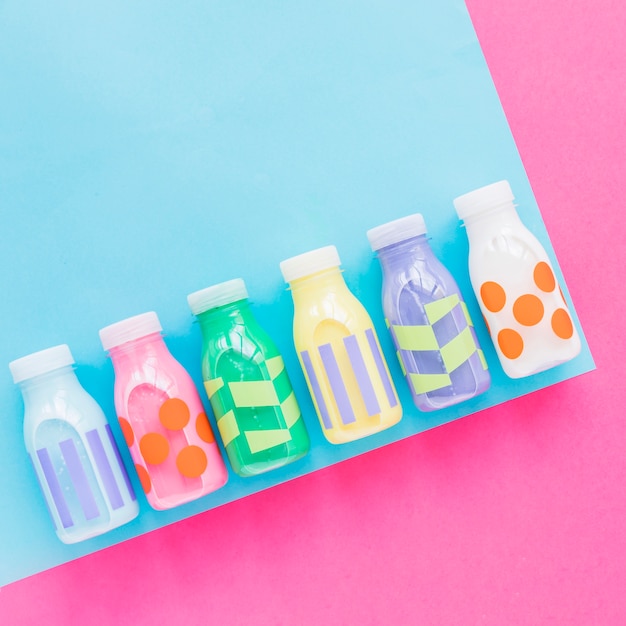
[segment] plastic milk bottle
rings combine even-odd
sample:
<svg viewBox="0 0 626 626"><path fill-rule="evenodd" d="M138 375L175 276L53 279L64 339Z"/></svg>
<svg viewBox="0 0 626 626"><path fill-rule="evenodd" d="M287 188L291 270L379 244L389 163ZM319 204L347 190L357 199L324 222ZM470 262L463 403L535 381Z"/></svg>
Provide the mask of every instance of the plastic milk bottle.
<svg viewBox="0 0 626 626"><path fill-rule="evenodd" d="M161 335L162 329L156 314L151 311L116 323L99 331L103 348L109 352L115 372L114 398L120 424L149 504L156 509L167 509L197 499L223 486L227 480L227 472L198 393L189 374L171 355Z"/></svg>
<svg viewBox="0 0 626 626"><path fill-rule="evenodd" d="M349 290L341 274L339 254L334 246L328 246L283 261L280 265L284 278L290 285L294 303L294 343L326 438L332 443L344 443L378 432L395 424L401 419L402 411L370 317L362 305Z"/></svg>
<svg viewBox="0 0 626 626"><path fill-rule="evenodd" d="M430 411L451 406L480 394L490 387L490 378L486 362L478 342L470 316L459 289L453 277L433 253L426 235L426 227L422 215L416 214L381 225L368 231L367 235L373 250L377 252L383 271L383 309L400 362L416 406L423 411Z"/></svg>
<svg viewBox="0 0 626 626"><path fill-rule="evenodd" d="M234 279L188 295L188 302L192 311L198 318L203 336L202 371L206 391L216 417L219 431L233 469L241 476L249 476L262 473L290 463L306 455L309 449L309 439L301 412L281 355L273 342L256 320L249 306L247 291L243 279Z"/></svg>
<svg viewBox="0 0 626 626"><path fill-rule="evenodd" d="M580 352L581 342L573 323L565 300L546 252L534 235L524 226L515 209L513 193L507 181L501 181L455 198L454 205L459 217L464 221L469 241L469 270L471 281L504 371L510 378L519 378L540 372L572 359Z"/></svg>
<svg viewBox="0 0 626 626"><path fill-rule="evenodd" d="M100 407L81 385L73 369L74 360L68 346L64 344L32 354L11 362L9 366L15 383L19 384L24 400L24 434L25 444L41 487L59 539L67 544L81 541L99 535L128 522L138 516L138 504L110 428Z"/></svg>

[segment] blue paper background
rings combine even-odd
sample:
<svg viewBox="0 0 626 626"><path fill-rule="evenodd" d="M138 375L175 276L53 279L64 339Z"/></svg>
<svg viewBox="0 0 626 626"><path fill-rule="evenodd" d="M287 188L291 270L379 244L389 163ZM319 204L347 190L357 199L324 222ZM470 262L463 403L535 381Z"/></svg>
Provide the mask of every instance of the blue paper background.
<svg viewBox="0 0 626 626"><path fill-rule="evenodd" d="M170 348L200 385L200 335L185 302L188 292L241 275L246 280L258 317L281 347L312 438L312 454L291 466L253 479L230 478L227 488L169 512L153 512L140 495L141 515L133 523L80 545L64 546L56 538L22 443L22 402L6 368L0 368L0 503L0 584L4 584L232 500L591 369L594 365L586 345L577 360L531 378L513 381L503 375L483 324L467 277L467 240L452 207L453 196L507 177L516 194L522 218L555 257L468 16L463 1L257 2L31 2L0 2L0 259L4 278L0 314L4 335L0 348L0 364L58 343L68 343L77 358L79 379L104 408L121 443L112 400L113 371L98 341L99 327L148 310L158 311ZM330 243L338 245L348 283L372 314L405 410L403 421L391 430L351 444L332 446L323 439L291 341L292 304L277 266L283 258ZM457 278L470 308L493 375L492 389L472 402L427 415L414 409L386 334L379 299L381 276L364 234L369 227L418 211L425 215L435 251Z"/></svg>

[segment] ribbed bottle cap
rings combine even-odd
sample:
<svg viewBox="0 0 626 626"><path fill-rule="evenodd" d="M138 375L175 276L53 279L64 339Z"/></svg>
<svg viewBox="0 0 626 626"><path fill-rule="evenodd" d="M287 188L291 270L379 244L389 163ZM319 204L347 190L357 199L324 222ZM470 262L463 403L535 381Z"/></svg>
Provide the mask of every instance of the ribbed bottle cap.
<svg viewBox="0 0 626 626"><path fill-rule="evenodd" d="M327 269L340 266L341 262L338 252L335 246L326 246L303 254L286 259L280 263L280 268L285 281L289 283L297 279L308 276Z"/></svg>
<svg viewBox="0 0 626 626"><path fill-rule="evenodd" d="M104 349L108 351L112 348L120 345L151 334L163 331L156 312L148 312L128 318L103 328L99 332L100 339Z"/></svg>
<svg viewBox="0 0 626 626"><path fill-rule="evenodd" d="M33 353L13 361L9 363L9 367L15 384L23 381L75 363L75 362L68 345L64 344Z"/></svg>
<svg viewBox="0 0 626 626"><path fill-rule="evenodd" d="M453 202L454 206L459 218L463 220L510 202L513 202L514 198L510 185L506 179L498 182L485 186L455 198Z"/></svg>
<svg viewBox="0 0 626 626"><path fill-rule="evenodd" d="M190 294L187 297L188 304L193 314L198 315L211 309L244 299L248 299L248 293L243 279L239 278L217 284Z"/></svg>
<svg viewBox="0 0 626 626"><path fill-rule="evenodd" d="M418 213L383 224L367 231L367 236L372 250L376 251L387 246L404 241L411 238L425 234L427 231L424 219L422 215Z"/></svg>

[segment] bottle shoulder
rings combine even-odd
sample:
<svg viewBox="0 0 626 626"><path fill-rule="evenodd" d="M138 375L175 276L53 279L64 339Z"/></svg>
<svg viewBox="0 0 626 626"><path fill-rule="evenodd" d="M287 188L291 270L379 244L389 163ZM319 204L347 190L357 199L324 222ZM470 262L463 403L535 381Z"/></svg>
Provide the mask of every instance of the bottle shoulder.
<svg viewBox="0 0 626 626"><path fill-rule="evenodd" d="M300 297L294 304L294 316L314 319L339 319L351 317L365 313L365 309L363 305L360 301L348 288L340 291L318 291L309 293Z"/></svg>
<svg viewBox="0 0 626 626"><path fill-rule="evenodd" d="M408 299L412 302L425 304L445 297L449 295L459 293L458 287L452 275L442 262L435 258L427 261L420 260L388 272L383 272L383 306L387 318L396 310L403 306L403 302Z"/></svg>
<svg viewBox="0 0 626 626"><path fill-rule="evenodd" d="M268 353L277 352L277 348L267 332L259 324L233 324L223 328L203 335L203 358L213 359L219 357L224 351L233 351L250 356L257 353L264 356Z"/></svg>
<svg viewBox="0 0 626 626"><path fill-rule="evenodd" d="M268 374L264 365L269 359L280 356L278 348L259 324L232 324L221 332L211 333L204 333L201 362L202 374L204 380L219 378L232 381L250 379L255 380Z"/></svg>
<svg viewBox="0 0 626 626"><path fill-rule="evenodd" d="M317 293L308 298L299 299L294 308L294 341L299 351L326 341L327 337L345 336L362 332L373 327L373 323L366 309L356 296L346 289L346 292L339 293L331 292L324 294Z"/></svg>
<svg viewBox="0 0 626 626"><path fill-rule="evenodd" d="M486 250L502 253L515 254L519 248L528 248L540 253L544 252L544 248L535 235L520 221L517 222L488 225L482 228L477 226L467 229L470 251L470 255Z"/></svg>
<svg viewBox="0 0 626 626"><path fill-rule="evenodd" d="M49 386L41 388L30 394L28 401L25 405L24 416L24 430L25 436L29 433L34 434L40 425L44 423L57 420L65 422L80 432L106 424L106 418L100 406L90 394L80 386L69 388Z"/></svg>
<svg viewBox="0 0 626 626"><path fill-rule="evenodd" d="M130 395L135 388L143 386L155 388L171 397L176 396L180 388L189 386L191 378L184 366L167 350L156 355L151 355L144 358L138 356L126 360L115 367L114 393L117 407L125 407Z"/></svg>
<svg viewBox="0 0 626 626"><path fill-rule="evenodd" d="M470 238L469 257L469 265L470 273L475 279L479 276L487 276L494 280L509 282L519 276L521 267L527 271L532 271L541 260L551 266L546 250L533 233L521 224L514 226L505 225L497 229L482 232L477 236Z"/></svg>

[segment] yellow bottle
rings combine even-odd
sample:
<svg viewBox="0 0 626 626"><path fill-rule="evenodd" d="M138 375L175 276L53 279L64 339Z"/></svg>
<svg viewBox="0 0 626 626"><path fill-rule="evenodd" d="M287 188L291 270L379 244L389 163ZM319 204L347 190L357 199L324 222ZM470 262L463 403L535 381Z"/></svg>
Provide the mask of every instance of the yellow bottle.
<svg viewBox="0 0 626 626"><path fill-rule="evenodd" d="M280 267L284 278L290 285L294 303L294 343L325 437L333 444L349 442L383 430L399 422L402 415L402 409L370 317L362 305L349 290L341 274L339 254L334 246L328 246L282 261Z"/></svg>

